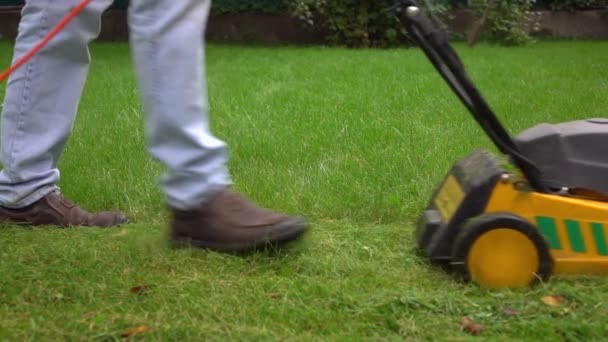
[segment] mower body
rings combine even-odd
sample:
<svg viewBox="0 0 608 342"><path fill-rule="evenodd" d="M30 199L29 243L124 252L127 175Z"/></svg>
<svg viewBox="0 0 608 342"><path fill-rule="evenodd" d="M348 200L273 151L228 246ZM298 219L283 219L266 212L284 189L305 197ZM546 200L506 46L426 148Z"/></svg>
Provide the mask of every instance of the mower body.
<svg viewBox="0 0 608 342"><path fill-rule="evenodd" d="M580 120L553 125L541 124L526 130L513 139L469 77L461 60L433 15L426 15L415 0L398 0L391 9L403 19L408 33L427 56L435 68L497 148L506 157L504 162L487 151L479 150L459 160L439 184L418 222L416 237L419 247L430 259L455 271L467 280L472 280L486 287L507 287L524 286L547 279L552 275L580 274L608 274L608 155L605 148L608 138L608 119Z"/></svg>
<svg viewBox="0 0 608 342"><path fill-rule="evenodd" d="M416 234L417 242L423 253L433 261L446 267L468 280L477 282L486 287L507 287L526 286L538 281L546 280L553 275L584 274L608 274L608 201L572 195L565 189L558 193L547 194L534 191L523 176L506 160L501 160L487 150L478 150L458 161L436 189L424 212L419 219ZM589 186L607 183L608 172L596 173L598 168L608 168L608 163L600 163L593 150L601 154L604 145L600 141L608 141L608 125L586 121L577 121L554 126L542 124L525 131L515 139L531 159L545 170L553 171L551 180L557 184L569 184L573 186ZM597 141L581 149L567 148L576 141ZM601 125L603 133L588 129L579 130L587 124Z"/></svg>

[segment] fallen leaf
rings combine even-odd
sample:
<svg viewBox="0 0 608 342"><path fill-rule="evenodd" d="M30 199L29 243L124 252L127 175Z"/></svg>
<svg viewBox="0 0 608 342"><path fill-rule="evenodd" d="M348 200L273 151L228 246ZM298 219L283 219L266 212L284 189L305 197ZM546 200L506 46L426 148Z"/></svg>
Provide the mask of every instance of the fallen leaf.
<svg viewBox="0 0 608 342"><path fill-rule="evenodd" d="M139 326L134 328L133 328L126 331L121 334L121 337L125 338L134 336L139 334L144 333L150 330L151 330L151 328L147 326Z"/></svg>
<svg viewBox="0 0 608 342"><path fill-rule="evenodd" d="M507 316L515 316L520 315L521 312L515 309L507 308L503 310L503 314Z"/></svg>
<svg viewBox="0 0 608 342"><path fill-rule="evenodd" d="M464 317L461 322L464 331L468 333L473 335L477 335L481 333L483 329L481 325L477 323L476 323L469 318L468 317Z"/></svg>
<svg viewBox="0 0 608 342"><path fill-rule="evenodd" d="M152 285L141 285L137 286L134 286L128 291L134 294L138 294L142 295L145 294L155 286Z"/></svg>
<svg viewBox="0 0 608 342"><path fill-rule="evenodd" d="M547 305L554 307L558 306L564 303L565 301L566 300L562 297L558 295L551 295L540 298L542 299L540 300Z"/></svg>

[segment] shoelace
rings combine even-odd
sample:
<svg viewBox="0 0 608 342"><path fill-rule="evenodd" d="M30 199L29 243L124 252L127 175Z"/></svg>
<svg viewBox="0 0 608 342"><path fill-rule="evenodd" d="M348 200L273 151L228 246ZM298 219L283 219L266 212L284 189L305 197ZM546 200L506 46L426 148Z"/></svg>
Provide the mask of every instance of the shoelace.
<svg viewBox="0 0 608 342"><path fill-rule="evenodd" d="M67 207L71 208L75 206L75 204L71 201L65 197L59 188L58 188L53 191L59 198L62 203Z"/></svg>

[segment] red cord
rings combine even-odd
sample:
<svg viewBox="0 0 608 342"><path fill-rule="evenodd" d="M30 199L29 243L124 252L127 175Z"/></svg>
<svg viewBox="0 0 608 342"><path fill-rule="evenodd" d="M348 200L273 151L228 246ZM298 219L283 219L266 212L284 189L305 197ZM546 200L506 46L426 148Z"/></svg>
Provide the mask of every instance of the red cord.
<svg viewBox="0 0 608 342"><path fill-rule="evenodd" d="M15 64L11 66L0 74L0 83L4 82L9 76L13 72L24 64L43 48L54 36L58 33L75 17L93 0L84 0L75 7L61 20L57 26L52 29L42 41L41 41L25 55L18 60Z"/></svg>

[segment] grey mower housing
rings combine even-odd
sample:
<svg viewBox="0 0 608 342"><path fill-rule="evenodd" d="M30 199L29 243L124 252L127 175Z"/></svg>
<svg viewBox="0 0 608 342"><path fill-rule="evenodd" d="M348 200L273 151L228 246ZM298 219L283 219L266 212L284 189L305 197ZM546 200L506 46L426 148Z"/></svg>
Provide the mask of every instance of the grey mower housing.
<svg viewBox="0 0 608 342"><path fill-rule="evenodd" d="M515 137L514 141L521 153L531 160L539 169L542 175L542 182L548 187L558 190L565 187L591 190L608 195L608 118L597 118L553 124L543 123L525 130Z"/></svg>

